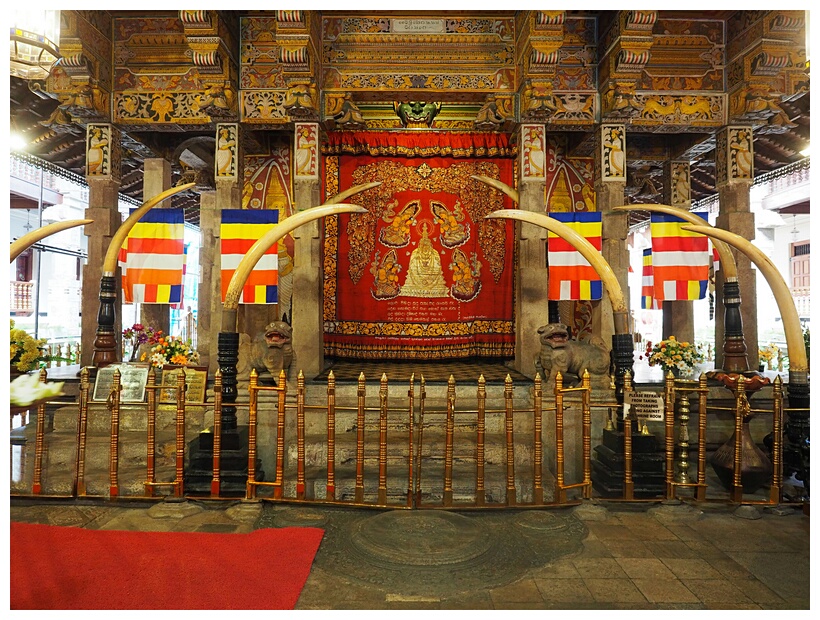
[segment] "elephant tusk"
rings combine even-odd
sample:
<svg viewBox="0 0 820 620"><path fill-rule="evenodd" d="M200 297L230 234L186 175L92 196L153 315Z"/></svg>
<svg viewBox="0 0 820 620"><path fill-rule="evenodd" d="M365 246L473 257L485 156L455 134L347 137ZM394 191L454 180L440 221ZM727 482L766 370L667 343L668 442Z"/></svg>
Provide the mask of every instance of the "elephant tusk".
<svg viewBox="0 0 820 620"><path fill-rule="evenodd" d="M508 185L499 180L480 175L471 175L471 178L483 182L500 191L511 198L516 204L520 204L519 196L519 192Z"/></svg>
<svg viewBox="0 0 820 620"><path fill-rule="evenodd" d="M93 219L84 219L80 220L72 220L52 223L29 232L10 244L10 262L12 262L24 251L40 240L51 235L64 230L83 225L93 223Z"/></svg>
<svg viewBox="0 0 820 620"><path fill-rule="evenodd" d="M376 181L355 186L338 193L326 201L324 204L329 205L342 203L346 199L353 195L381 185L383 181Z"/></svg>

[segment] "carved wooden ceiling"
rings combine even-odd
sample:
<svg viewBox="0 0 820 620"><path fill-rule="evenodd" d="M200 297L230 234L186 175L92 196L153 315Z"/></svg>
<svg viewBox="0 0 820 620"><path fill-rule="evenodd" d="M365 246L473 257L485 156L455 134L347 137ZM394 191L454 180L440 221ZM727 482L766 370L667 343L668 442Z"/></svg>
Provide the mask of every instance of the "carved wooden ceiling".
<svg viewBox="0 0 820 620"><path fill-rule="evenodd" d="M621 122L627 125L627 202L634 203L663 202L663 163L671 158L690 160L692 199L696 201L716 194L714 154L715 124L698 123L696 112L679 125L657 119L677 117L689 102L685 96L664 96L695 84L702 104L727 106L738 117L754 124L754 172L760 175L803 159L810 137L810 98L807 72L799 88L777 74L777 49L758 52L750 39L762 12L708 11L630 12L625 19L622 11L545 11L521 21L518 11L471 13L469 38L457 39L465 24L447 22L449 42L466 43L462 70L477 85L461 90L440 88L426 95L420 88L424 77L409 77L410 88L388 86L395 81L391 62L417 66L429 82L458 59L437 48L435 35L415 39L425 44L409 50L397 24L406 12L387 12L365 19L353 11L322 12L322 28L314 14L302 30L287 31L289 49L276 51L286 80L288 69L301 76L315 65L304 61L311 53L323 56L323 106L335 96L341 101L342 83L366 116L394 99L448 101L462 112L475 113L487 99L482 75L495 73L495 80L510 79L516 100L518 119L523 121L528 100L527 81L537 89L546 85L562 110L574 100L558 87L584 89L587 81L598 96L594 115L587 123L562 122L558 116L544 117L549 134L560 136L570 155L591 156L596 122ZM85 119L65 114L65 99L45 92L36 85L13 77L10 81L10 127L30 143L27 152L84 178L85 167ZM172 161L177 181L185 169L213 169L214 124L225 120L212 114L208 122L131 124L124 128L121 192L142 202L142 165L146 157L163 157ZM205 11L219 24L217 39L223 47L238 46L240 25L246 35L251 17L262 23L280 13L315 13L294 11L218 12ZM257 124L237 110L233 119L244 122L249 146L290 139L293 119ZM769 91L779 94L774 107L755 99L758 108L741 108L726 83L739 82L752 84L744 91L746 99L770 72ZM173 23L180 11L105 13L105 18L121 27L111 38L121 37L128 19L149 16ZM193 45L188 28L176 28L166 41L168 61L178 64L186 59L184 44ZM129 56L141 59L145 72L162 61L161 49L154 40ZM198 195L192 191L176 201L186 208L186 220L198 224ZM114 70L115 78L122 81L125 54L115 41L116 57L96 64ZM249 74L244 45L236 75L223 71L231 79L260 79ZM324 49L292 47L298 37L321 37ZM314 118L330 130L336 125L324 109ZM359 69L377 86L370 89L355 80ZM259 43L255 58L272 58L270 50ZM793 21L778 24L795 42ZM421 17L463 16L461 12L431 12ZM381 45L387 58L373 59L371 51ZM515 114L497 128L514 129ZM528 36L526 46L516 41L522 27ZM647 113L666 107L666 116ZM267 35L261 27L256 30L259 41ZM484 17L495 22L484 30ZM529 120L539 121L537 110ZM221 46L213 54L226 53ZM632 218L646 217L635 211Z"/></svg>

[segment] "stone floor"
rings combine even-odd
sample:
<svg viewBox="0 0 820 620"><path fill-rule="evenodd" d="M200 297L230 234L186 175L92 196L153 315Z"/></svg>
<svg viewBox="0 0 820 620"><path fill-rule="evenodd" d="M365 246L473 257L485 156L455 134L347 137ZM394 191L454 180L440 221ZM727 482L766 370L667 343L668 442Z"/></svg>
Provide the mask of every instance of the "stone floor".
<svg viewBox="0 0 820 620"><path fill-rule="evenodd" d="M764 508L708 503L696 506L683 503L608 503L594 499L569 509L451 512L437 510L387 511L258 502L165 502L154 504L14 499L10 508L10 520L90 528L165 531L246 532L256 528L307 525L325 528L325 536L296 608L301 610L376 609L488 610L551 609L771 609L810 610L810 518L792 507Z"/></svg>

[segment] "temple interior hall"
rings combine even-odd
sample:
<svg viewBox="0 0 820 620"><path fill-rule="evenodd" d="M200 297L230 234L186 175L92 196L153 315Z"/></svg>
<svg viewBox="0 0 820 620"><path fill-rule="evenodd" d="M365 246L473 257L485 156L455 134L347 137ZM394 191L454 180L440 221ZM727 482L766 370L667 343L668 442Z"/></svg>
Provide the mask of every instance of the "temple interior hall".
<svg viewBox="0 0 820 620"><path fill-rule="evenodd" d="M9 154L10 326L10 609L522 610L527 609L685 610L810 610L810 236L810 11L793 9L483 10L467 5L450 9L10 10Z"/></svg>

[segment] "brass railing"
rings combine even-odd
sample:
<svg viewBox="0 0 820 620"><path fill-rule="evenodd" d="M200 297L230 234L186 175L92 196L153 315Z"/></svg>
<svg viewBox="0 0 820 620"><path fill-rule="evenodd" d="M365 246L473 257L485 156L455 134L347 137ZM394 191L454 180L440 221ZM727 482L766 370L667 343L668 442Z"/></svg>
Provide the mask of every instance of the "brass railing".
<svg viewBox="0 0 820 620"><path fill-rule="evenodd" d="M568 505L593 496L591 477L591 409L601 407L620 412L618 402L590 402L590 380L586 372L578 387L564 387L560 375L551 396L544 397L540 376L532 382L532 407L515 407L512 378L506 377L503 389L503 408L487 408L487 388L483 376L478 378L475 410L457 406L456 382L449 379L444 408L429 408L425 379L410 378L406 403L391 407L386 374L379 381L378 406L368 406L366 378L361 373L356 390L356 406L339 406L334 375L328 375L326 402L308 404L304 374L298 373L295 398L290 398L284 371L275 386L260 386L255 370L249 378L248 401L231 404L248 410L248 475L245 499L279 502L299 502L400 508L543 507ZM706 462L707 391L705 375L697 381L676 380L668 374L664 386L665 492L654 500L684 498L682 491L691 488L693 501L707 501ZM173 481L156 481L156 419L158 404L155 370L150 369L147 382L146 472L143 498L163 499L156 489L170 486L172 497L183 498L186 455L186 406L213 407L213 470L209 497L220 500L222 375L216 372L213 403L186 403L184 373L177 375ZM80 377L75 459L70 497L87 497L88 423L90 386L88 369L83 369ZM120 373L116 370L106 405L111 415L108 463L108 494L97 496L112 499L123 497L120 481ZM783 390L779 376L772 387L773 474L768 498L750 503L774 505L782 502ZM487 502L486 475L488 440L486 426L488 415L502 421L503 499ZM345 497L339 491L337 416L344 413L355 415L355 456L351 474L353 492ZM730 503L749 503L741 487L741 426L744 415L765 410L750 409L741 378L737 385L733 407L724 407L735 415L736 442ZM583 425L580 439L582 481L566 482L564 419L567 407L576 408ZM263 423L276 430L274 480L257 480L259 414L274 416ZM33 479L30 491L14 495L43 495L43 465L48 449L46 438L46 403L38 403L35 435ZM306 467L306 430L308 417L326 430L325 466L321 472ZM473 501L454 499L454 457L457 452L462 463L472 461ZM623 424L624 489L621 500L634 500L632 437L632 419ZM695 482L689 482L688 397L697 395L697 472ZM423 500L423 489L432 497L439 490L422 477L423 465L443 461L441 501ZM553 412L555 417L554 462L544 463L543 415ZM435 429L444 438L443 450L422 459L425 435ZM516 447L532 447L532 470L516 471ZM553 499L545 500L543 474L545 465L555 477ZM378 441L366 441L365 425L377 419ZM276 394L276 406L260 408L259 395L266 392ZM527 428L529 419L520 416L532 416L529 437L515 438L516 429ZM531 484L532 499L526 502L518 493L524 484ZM288 445L296 444L296 462L286 463ZM398 466L401 473L393 480L392 500L387 476ZM397 493L395 480L406 479L407 489ZM462 425L469 430L455 431L456 419L469 421ZM316 482L326 484L323 497L315 491ZM630 376L624 380L625 393L633 390ZM580 497L568 497L569 490L580 490ZM40 381L47 381L47 370L41 370ZM676 466L687 475L675 478ZM287 437L290 431L295 425L295 437ZM388 433L391 424L400 430Z"/></svg>

